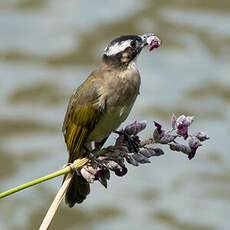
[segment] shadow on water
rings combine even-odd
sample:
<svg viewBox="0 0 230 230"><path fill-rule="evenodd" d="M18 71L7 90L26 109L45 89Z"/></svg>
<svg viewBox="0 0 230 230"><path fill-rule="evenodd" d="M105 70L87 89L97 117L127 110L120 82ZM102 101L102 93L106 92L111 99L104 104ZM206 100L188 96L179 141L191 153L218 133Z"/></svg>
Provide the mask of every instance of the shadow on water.
<svg viewBox="0 0 230 230"><path fill-rule="evenodd" d="M15 175L15 174L18 170L18 168L13 156L11 156L11 154L2 148L0 146L0 154L1 152L0 161L0 180L2 180L6 179Z"/></svg>
<svg viewBox="0 0 230 230"><path fill-rule="evenodd" d="M32 104L36 104L36 106L42 106L40 105L49 106L55 106L59 104L60 103L65 103L68 99L68 95L63 92L61 87L58 85L54 83L48 82L42 82L39 84L29 85L29 86L21 88L15 89L15 90L9 98L9 102L16 104L28 104L26 103Z"/></svg>
<svg viewBox="0 0 230 230"><path fill-rule="evenodd" d="M154 215L154 220L156 220L164 224L165 225L167 225L171 228L169 229L184 230L212 230L216 229L212 226L210 225L204 226L206 225L197 224L190 222L186 221L182 221L171 213L166 211L161 211L163 210L159 211Z"/></svg>
<svg viewBox="0 0 230 230"><path fill-rule="evenodd" d="M196 88L192 89L191 90L187 92L186 96L189 97L197 99L208 98L210 98L222 100L227 102L230 98L230 86L226 85L227 84L222 84L217 81L211 81L209 82L204 82L200 84L201 85Z"/></svg>
<svg viewBox="0 0 230 230"><path fill-rule="evenodd" d="M151 117L157 117L163 120L163 119L167 121L169 118L170 114L174 113L177 117L182 114L188 115L195 114L199 114L199 120L204 119L202 120L213 119L223 119L225 118L225 114L223 111L219 110L208 109L197 107L191 108L191 106L186 106L186 103L181 103L181 104L171 107L164 108L161 106L152 106L154 107L149 106L143 109L140 113L141 115Z"/></svg>
<svg viewBox="0 0 230 230"><path fill-rule="evenodd" d="M34 120L16 119L18 120L10 119L1 119L0 121L0 125L1 129L0 134L1 138L6 138L12 135L19 134L21 135L33 132L42 132L40 131L50 132L52 133L57 131L58 130L57 127L50 124L43 124L39 121Z"/></svg>

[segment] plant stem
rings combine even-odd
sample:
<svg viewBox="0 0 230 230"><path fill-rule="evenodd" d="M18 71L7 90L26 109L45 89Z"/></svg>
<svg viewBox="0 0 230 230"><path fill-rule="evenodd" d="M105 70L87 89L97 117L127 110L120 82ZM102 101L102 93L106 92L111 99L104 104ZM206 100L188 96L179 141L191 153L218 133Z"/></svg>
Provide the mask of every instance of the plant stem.
<svg viewBox="0 0 230 230"><path fill-rule="evenodd" d="M39 229L40 230L47 230L49 227L60 204L64 197L70 183L73 176L73 173L68 173L68 174L63 183L56 196L47 212L45 216Z"/></svg>
<svg viewBox="0 0 230 230"><path fill-rule="evenodd" d="M24 184L8 190L4 192L0 193L0 199L1 199L12 194L27 188L43 182L59 176L70 172L71 170L76 169L84 165L88 160L87 158L83 158L75 161L70 165L69 165L62 169L50 174L40 178L34 180Z"/></svg>
<svg viewBox="0 0 230 230"><path fill-rule="evenodd" d="M4 197L8 196L19 191L32 186L45 181L61 175L66 173L70 172L70 166L66 167L56 172L52 173L48 175L34 180L24 184L11 189L2 193L0 193L0 199Z"/></svg>

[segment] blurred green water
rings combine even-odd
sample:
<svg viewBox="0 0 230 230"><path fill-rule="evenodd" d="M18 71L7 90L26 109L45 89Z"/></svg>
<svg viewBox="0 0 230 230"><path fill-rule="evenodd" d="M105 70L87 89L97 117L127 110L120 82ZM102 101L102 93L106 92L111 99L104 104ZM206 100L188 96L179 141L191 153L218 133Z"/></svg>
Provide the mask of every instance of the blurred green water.
<svg viewBox="0 0 230 230"><path fill-rule="evenodd" d="M179 0L137 1L94 1L10 0L1 0L0 5L0 159L0 187L2 191L58 169L66 162L67 155L61 131L61 127L69 97L72 92L99 63L103 49L110 40L122 34L139 34L147 32L155 32L162 40L162 47L151 54L145 50L139 57L138 64L142 77L141 93L127 122L137 119L157 120L167 126L171 112L194 115L197 119L192 128L206 131L212 138L202 149L196 159L190 162L181 154L169 154L159 159L153 159L152 164L135 169L130 166L128 175L123 178L112 178L107 191L98 184L93 184L91 194L85 203L70 210L63 204L58 212L51 229L125 229L179 229L198 230L215 229L226 230L230 228L230 219L229 152L229 108L230 82L229 78L230 30L230 2L226 0L218 1ZM9 197L0 201L0 229L37 229L61 182L61 177ZM150 134L151 128L145 134Z"/></svg>

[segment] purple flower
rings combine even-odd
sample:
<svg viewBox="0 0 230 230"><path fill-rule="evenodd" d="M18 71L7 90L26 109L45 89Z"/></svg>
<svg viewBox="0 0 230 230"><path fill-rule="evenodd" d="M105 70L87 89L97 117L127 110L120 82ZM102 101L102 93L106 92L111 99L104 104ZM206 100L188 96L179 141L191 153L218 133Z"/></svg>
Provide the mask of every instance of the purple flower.
<svg viewBox="0 0 230 230"><path fill-rule="evenodd" d="M154 124L159 134L161 134L162 130L161 128L163 127L158 123L159 122L154 121Z"/></svg>
<svg viewBox="0 0 230 230"><path fill-rule="evenodd" d="M188 155L191 153L191 148L188 146L182 144L176 143L170 143L169 146L171 150L175 151L182 152Z"/></svg>
<svg viewBox="0 0 230 230"><path fill-rule="evenodd" d="M125 127L125 132L129 135L136 135L144 129L146 128L147 123L148 122L144 120L142 121L138 121L138 122L136 121L129 125Z"/></svg>
<svg viewBox="0 0 230 230"><path fill-rule="evenodd" d="M185 138L184 139L185 141L188 137L188 126L184 124L179 124L177 127L177 133Z"/></svg>
<svg viewBox="0 0 230 230"><path fill-rule="evenodd" d="M187 117L183 115L182 115L178 118L177 118L176 122L177 134L178 134L184 137L184 141L185 140L188 138L188 128L191 124L193 121L194 117L192 116L187 116Z"/></svg>
<svg viewBox="0 0 230 230"><path fill-rule="evenodd" d="M189 146L191 149L191 151L188 155L189 160L193 159L196 153L196 151L198 148L199 147L202 145L199 140L198 138L190 138L189 141Z"/></svg>
<svg viewBox="0 0 230 230"><path fill-rule="evenodd" d="M156 128L155 129L153 135L153 137L156 143L165 144L167 144L173 141L176 137L176 136L171 134L170 132L165 132L167 131L163 130L161 124L157 123L159 122L154 121L154 124Z"/></svg>
<svg viewBox="0 0 230 230"><path fill-rule="evenodd" d="M103 167L104 168L98 167L97 170L97 172L96 172L94 180L98 180L106 189L107 187L107 180L111 179L110 178L110 172L107 168Z"/></svg>
<svg viewBox="0 0 230 230"><path fill-rule="evenodd" d="M204 141L210 139L208 135L207 135L203 132L200 131L196 133L195 136L196 137L201 141Z"/></svg>
<svg viewBox="0 0 230 230"><path fill-rule="evenodd" d="M162 128L162 127L158 122L154 121L154 124L156 128L155 129L153 133L153 137L156 142L157 142L161 139L165 132Z"/></svg>
<svg viewBox="0 0 230 230"><path fill-rule="evenodd" d="M156 142L162 144L167 144L175 140L176 136L174 135L169 134L171 133L165 133L165 131L162 135L162 137Z"/></svg>
<svg viewBox="0 0 230 230"><path fill-rule="evenodd" d="M150 160L148 159L149 158L140 153L134 153L133 157L137 162L142 164L149 163L150 163Z"/></svg>
<svg viewBox="0 0 230 230"><path fill-rule="evenodd" d="M135 166L139 166L138 161L137 163L136 159L134 159L133 155L135 154L131 153L129 155L128 153L125 157L126 161L130 164L134 165Z"/></svg>
<svg viewBox="0 0 230 230"><path fill-rule="evenodd" d="M115 171L114 171L116 175L121 177L122 176L126 175L128 171L128 170L124 165L123 167L115 169Z"/></svg>
<svg viewBox="0 0 230 230"><path fill-rule="evenodd" d="M148 148L143 149L139 151L139 153L148 158L152 157L153 156L159 156L164 154L163 150L159 148L152 148L148 147Z"/></svg>
<svg viewBox="0 0 230 230"><path fill-rule="evenodd" d="M151 51L155 48L156 48L160 47L161 43L160 39L158 37L154 36L154 39L150 42L149 46L150 45L149 51Z"/></svg>
<svg viewBox="0 0 230 230"><path fill-rule="evenodd" d="M105 171L101 168L99 167L98 166L94 175L94 180L99 180L99 179L102 175L104 172Z"/></svg>
<svg viewBox="0 0 230 230"><path fill-rule="evenodd" d="M81 174L86 181L90 183L93 183L95 179L95 175L97 172L97 170L92 168L93 167L89 167L86 165L87 166L83 166L80 171Z"/></svg>
<svg viewBox="0 0 230 230"><path fill-rule="evenodd" d="M115 145L105 148L95 153L86 165L82 167L80 171L82 176L90 183L93 183L96 179L105 187L107 187L107 182L110 177L110 171L112 171L118 176L124 176L128 171L125 165L125 161L130 164L137 166L141 164L150 163L149 157L158 156L165 154L161 148L147 147L147 145L154 144L161 144L168 145L171 150L181 152L186 154L190 160L196 155L197 149L201 146L201 142L210 138L203 132L198 132L194 135L188 135L188 128L193 121L194 117L182 115L177 118L173 113L171 121L172 128L168 131L162 129L162 125L154 120L154 129L153 136L142 141L137 134L146 127L146 121L137 122L136 121L115 133L119 134L115 144ZM184 138L184 140L188 139L187 145L178 143L178 138Z"/></svg>
<svg viewBox="0 0 230 230"><path fill-rule="evenodd" d="M179 124L184 124L188 126L190 126L194 119L194 117L192 116L188 116L186 117L185 115L181 115L181 116L177 118L176 123L177 127Z"/></svg>

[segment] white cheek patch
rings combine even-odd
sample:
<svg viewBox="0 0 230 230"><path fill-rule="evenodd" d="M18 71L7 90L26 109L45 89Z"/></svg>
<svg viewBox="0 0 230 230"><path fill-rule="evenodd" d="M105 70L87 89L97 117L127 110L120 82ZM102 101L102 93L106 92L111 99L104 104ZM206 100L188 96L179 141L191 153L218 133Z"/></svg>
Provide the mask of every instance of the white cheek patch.
<svg viewBox="0 0 230 230"><path fill-rule="evenodd" d="M127 48L130 47L131 40L125 40L127 41L119 42L118 42L114 44L111 46L106 47L104 51L104 54L108 56L116 55L117 54L123 51Z"/></svg>

